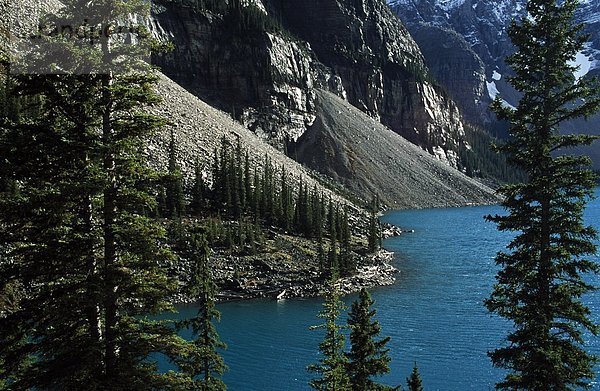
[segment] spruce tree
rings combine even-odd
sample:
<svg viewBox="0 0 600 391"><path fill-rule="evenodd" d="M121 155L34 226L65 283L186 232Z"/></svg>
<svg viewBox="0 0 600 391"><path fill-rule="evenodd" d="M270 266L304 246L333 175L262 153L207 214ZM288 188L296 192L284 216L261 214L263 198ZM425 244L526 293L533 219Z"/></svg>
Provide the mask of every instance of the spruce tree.
<svg viewBox="0 0 600 391"><path fill-rule="evenodd" d="M192 212L196 215L200 215L205 205L206 187L203 175L202 166L198 160L195 165L194 176L194 180L192 190L190 208Z"/></svg>
<svg viewBox="0 0 600 391"><path fill-rule="evenodd" d="M363 287L359 294L359 299L353 303L347 321L350 332L351 351L346 354L349 362L347 366L348 374L353 390L382 390L391 388L375 382L373 378L388 373L390 359L386 345L391 338L387 337L377 340L381 330L379 322L375 320L376 310L372 308L374 302L368 292Z"/></svg>
<svg viewBox="0 0 600 391"><path fill-rule="evenodd" d="M244 156L244 189L245 195L245 212L247 213L251 211L253 203L253 194L252 189L250 168L249 155L246 149Z"/></svg>
<svg viewBox="0 0 600 391"><path fill-rule="evenodd" d="M221 340L213 323L220 320L220 314L215 305L215 296L218 288L211 278L208 262L210 249L203 235L192 228L186 243L186 256L193 269L189 290L190 297L196 298L199 309L196 317L182 322L181 326L191 328L194 348L188 355L182 356L176 361L181 371L188 375L193 380L182 387L189 390L218 391L227 389L221 378L227 368L219 351L227 347Z"/></svg>
<svg viewBox="0 0 600 391"><path fill-rule="evenodd" d="M408 391L423 391L422 380L420 376L416 362L415 361L410 377L406 379L408 388Z"/></svg>
<svg viewBox="0 0 600 391"><path fill-rule="evenodd" d="M511 163L527 174L527 182L502 187L503 205L508 212L507 216L489 216L490 220L497 223L499 230L517 233L507 249L496 256L496 263L501 266L493 292L485 304L489 310L513 322L514 328L507 337L509 344L490 353L491 360L496 366L508 369L506 377L496 385L498 389L549 390L567 390L588 386L594 375L593 366L596 358L584 349L584 332L598 333L598 328L590 318L590 310L581 301L582 296L594 288L582 278L585 273L598 273L598 265L585 258L595 252L596 231L583 223L583 211L595 185L593 173L586 168L591 163L587 157L565 155L569 147L591 143L594 137L573 135L558 135L558 129L564 121L593 114L600 106L599 87L596 80L576 79L573 73L577 67L571 64L587 39L581 34L582 26L573 24L573 15L579 3L574 0L530 0L527 4L527 16L510 27L509 34L518 51L507 59L515 74L509 81L523 95L516 109L504 106L498 98L493 107L499 118L510 122L511 140L500 149L507 153Z"/></svg>
<svg viewBox="0 0 600 391"><path fill-rule="evenodd" d="M337 229L337 219L335 210L332 202L330 199L329 203L328 220L330 239L330 246L328 256L328 271L332 276L335 270L336 274L339 269L339 263L337 245L338 232Z"/></svg>
<svg viewBox="0 0 600 391"><path fill-rule="evenodd" d="M118 75L103 67L98 73L82 74L69 70L57 75L22 75L17 82L19 94L36 100L35 114L2 123L0 176L18 184L17 193L0 195L0 247L6 249L7 262L0 263L0 285L15 284L23 294L16 309L0 316L0 359L3 375L13 389L140 389L176 387L180 380L158 372L151 356L159 352L173 359L187 349L187 342L176 335L171 322L153 319L153 315L174 309L167 300L176 292L177 282L168 276L166 266L173 258L164 246L165 231L143 213L154 206L148 183L154 183L160 176L149 168L142 152L148 139L165 123L164 119L145 113L146 108L159 100L152 91L157 78L141 63L139 68ZM63 22L74 26L74 15L83 13L90 16L90 27L106 26L130 14L150 12L143 2L73 1L63 1ZM118 56L119 44L110 37L100 37L97 46L63 47L76 59L72 66L100 59L110 61Z"/></svg>
<svg viewBox="0 0 600 391"><path fill-rule="evenodd" d="M341 274L344 276L348 276L353 274L355 267L352 257L350 240L351 242L351 236L348 213L346 207L341 215L341 225L340 262Z"/></svg>
<svg viewBox="0 0 600 391"><path fill-rule="evenodd" d="M177 151L175 135L173 131L170 132L170 138L168 160L168 175L166 179L166 201L167 217L174 218L180 218L184 212L184 201L183 180L181 171L177 162Z"/></svg>
<svg viewBox="0 0 600 391"><path fill-rule="evenodd" d="M371 254L377 251L380 245L380 240L379 223L376 216L377 211L376 200L374 199L371 204L369 213L367 237L368 243L368 250Z"/></svg>
<svg viewBox="0 0 600 391"><path fill-rule="evenodd" d="M337 286L337 272L334 271L328 281L328 285L323 305L323 309L317 316L325 321L323 323L310 329L324 329L325 333L323 340L318 346L322 356L318 364L313 364L308 367L308 371L318 374L318 377L311 380L309 384L314 390L333 391L348 391L352 390L346 369L347 361L344 352L345 338L342 332L344 327L338 323L340 315L346 308L340 298L339 288Z"/></svg>

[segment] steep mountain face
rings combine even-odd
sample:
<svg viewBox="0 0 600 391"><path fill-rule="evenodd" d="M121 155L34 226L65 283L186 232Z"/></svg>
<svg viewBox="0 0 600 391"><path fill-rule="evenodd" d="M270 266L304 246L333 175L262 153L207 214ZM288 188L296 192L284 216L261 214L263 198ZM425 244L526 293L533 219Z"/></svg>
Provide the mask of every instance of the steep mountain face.
<svg viewBox="0 0 600 391"><path fill-rule="evenodd" d="M510 70L503 60L514 51L506 30L513 20L517 20L526 14L525 0L387 0L390 5L403 21L421 47L427 63L436 79L440 81L448 90L453 99L457 101L466 118L479 124L490 125L493 121L493 117L487 108L492 99L499 96L510 105L516 106L519 96L507 82L505 76L510 74ZM591 36L583 51L577 55L576 63L581 66L577 76L595 76L600 74L600 2L593 0L582 0L575 19L584 25L584 31ZM576 130L582 132L600 134L600 118L596 117L587 122L579 122L565 126L564 131ZM600 146L580 150L594 157L596 166L600 168ZM446 37L439 31L446 31ZM439 39L431 39L437 35ZM445 65L452 62L452 66Z"/></svg>
<svg viewBox="0 0 600 391"><path fill-rule="evenodd" d="M514 18L523 13L522 0L416 0L390 0L390 5L404 22L420 45L430 47L424 53L435 77L447 87L449 92L462 108L469 119L482 123L489 123L492 118L487 111L487 107L493 98L499 93L499 89L504 90L502 96L514 97L515 95L499 76L509 73L504 59L513 52L513 47L506 33L506 29ZM431 40L431 35L438 34L440 29L446 31L450 39L443 38L443 33L438 40ZM465 94L457 80L462 80L474 92ZM449 53L453 67L443 67ZM509 98L509 103L514 104L514 100ZM465 69L472 71L467 73L465 78Z"/></svg>
<svg viewBox="0 0 600 391"><path fill-rule="evenodd" d="M195 9L174 2L158 1L153 7L154 22L152 26L155 35L163 40L172 42L174 50L153 60L164 72L197 96L226 111L242 121L257 134L280 146L288 139L296 139L314 119L314 84L329 83L329 75L322 73L311 56L310 49L305 43L277 34L274 27L271 32L256 24L264 23L265 14L258 8L253 9L252 20L243 26L241 21L249 15L228 13L226 9L215 8Z"/></svg>
<svg viewBox="0 0 600 391"><path fill-rule="evenodd" d="M328 1L299 1L255 0L235 7L235 0L224 7L206 6L193 9L177 2L158 1L154 9L153 30L158 37L172 40L175 50L154 60L165 73L200 97L231 113L256 133L280 148L299 138L314 121L317 110L315 97L316 89L324 89L341 97L454 168L461 166L458 155L461 149L467 148L462 120L457 106L442 90L428 81L428 72L419 48L400 21L382 0Z"/></svg>
<svg viewBox="0 0 600 391"><path fill-rule="evenodd" d="M154 17L147 23L155 37L170 38L175 44L175 50L155 59L180 82L161 76L157 91L164 101L152 110L168 118L178 144L178 160L184 172L189 173L197 160L209 168L213 151L223 137L233 143L239 140L249 150L251 165L259 165L267 154L279 168L284 166L294 180L318 186L323 192L346 201L321 187L313 178L314 173L286 156L264 140L279 140L293 147L298 160L340 181L366 199L375 193L383 194L388 204L400 207L426 207L496 202L493 191L449 167L447 155L438 142L429 152L438 152L437 159L380 123L386 110L385 99L372 106L372 118L346 101L351 94L358 98L362 87L368 86L358 71L350 76L342 74L343 63L335 67L322 64L311 44L292 35L272 20L256 16L279 10L282 22L284 9L265 2L255 8L260 14L243 14L240 32L226 30L232 23L227 16L211 10L192 10L169 3L154 5ZM422 61L421 55L407 35L401 46L384 34L380 36L381 47L373 46L377 28L372 21L373 31L362 47L364 52L388 49L384 57L373 69L380 73L378 78L395 81L398 91L386 84L378 84L381 94L397 94L398 104L415 105L417 113L403 113L419 131L440 130L433 125L433 118L443 122L449 112L435 105L441 101L450 108L459 128L461 124L455 105L428 82L418 78L410 61ZM19 0L7 15L26 24L25 28L35 28L40 3L32 0ZM148 152L154 164L165 168L170 132L166 129L151 142ZM230 118L234 112L251 130ZM215 104L230 110L229 114L217 109ZM432 135L425 140L442 140ZM346 64L348 73L355 72ZM199 94L211 103L199 99Z"/></svg>

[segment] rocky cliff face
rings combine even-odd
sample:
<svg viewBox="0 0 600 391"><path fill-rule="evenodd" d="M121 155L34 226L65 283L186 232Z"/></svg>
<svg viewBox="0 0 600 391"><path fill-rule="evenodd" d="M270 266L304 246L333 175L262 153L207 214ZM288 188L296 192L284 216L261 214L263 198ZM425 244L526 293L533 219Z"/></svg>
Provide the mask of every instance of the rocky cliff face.
<svg viewBox="0 0 600 391"><path fill-rule="evenodd" d="M242 2L241 17L236 25L229 6L219 9L208 7L192 9L176 2L158 1L155 7L153 29L157 36L174 42L174 51L155 60L165 73L200 97L231 113L256 133L281 148L298 139L313 122L316 114L315 89L322 88L338 95L451 166L460 167L458 155L461 148L467 148L461 116L456 105L442 90L431 83L420 50L400 21L382 0L328 1L290 0L282 2L274 0L254 0L254 5Z"/></svg>
<svg viewBox="0 0 600 391"><path fill-rule="evenodd" d="M371 0L341 1L291 0L281 3L281 12L285 25L295 34L310 43L318 59L340 76L349 102L406 138L454 167L459 165L457 152L465 146L463 125L457 107L442 90L432 84L421 51L399 19L395 17L388 6L383 1Z"/></svg>
<svg viewBox="0 0 600 391"><path fill-rule="evenodd" d="M506 81L505 76L511 72L503 60L514 51L506 30L511 22L525 15L525 0L387 0L390 5L403 21L421 47L427 63L435 77L447 88L452 98L456 100L466 117L473 122L488 125L494 120L487 106L498 95L509 104L515 106L518 102L519 96ZM582 53L578 54L576 61L580 66L579 76L595 76L600 74L600 2L593 0L582 0L575 19L584 25L584 31L591 36ZM565 130L576 128L580 131L593 131L600 128L600 119L596 118L582 126L571 124L566 126ZM591 151L587 150L592 156L600 156L600 146ZM596 166L600 168L600 160L596 159Z"/></svg>
<svg viewBox="0 0 600 391"><path fill-rule="evenodd" d="M160 39L172 41L174 47L173 51L156 57L155 61L167 74L194 94L229 112L258 134L280 146L288 139L296 139L313 120L314 94L312 90L320 74L306 44L274 33L252 29L236 31L230 28L235 23L224 12L208 9L194 9L172 2L157 2L153 8L154 14L153 30Z"/></svg>

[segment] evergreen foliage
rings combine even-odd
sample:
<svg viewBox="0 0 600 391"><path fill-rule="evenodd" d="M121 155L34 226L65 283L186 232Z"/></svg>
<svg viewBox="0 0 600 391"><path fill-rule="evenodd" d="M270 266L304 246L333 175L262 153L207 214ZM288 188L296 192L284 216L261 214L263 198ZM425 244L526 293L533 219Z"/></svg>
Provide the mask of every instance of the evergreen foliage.
<svg viewBox="0 0 600 391"><path fill-rule="evenodd" d="M174 132L171 130L168 158L168 174L166 178L166 196L165 201L166 205L166 209L162 214L171 218L180 218L184 213L184 195L182 174L177 161L177 147Z"/></svg>
<svg viewBox="0 0 600 391"><path fill-rule="evenodd" d="M363 287L359 294L359 299L352 304L347 321L350 332L351 351L346 354L348 361L347 370L353 390L388 390L392 388L376 383L372 378L389 372L389 364L391 360L388 354L389 350L386 346L391 338L387 337L377 340L381 330L379 322L375 320L376 310L372 308L374 302L368 292Z"/></svg>
<svg viewBox="0 0 600 391"><path fill-rule="evenodd" d="M25 97L36 107L26 108L14 118L3 117L0 134L0 178L16 185L14 189L3 189L0 198L0 247L7 251L0 263L0 286L14 288L19 298L17 305L0 308L0 358L4 380L10 389L75 389L104 390L177 388L183 378L158 373L151 355L160 353L173 360L189 348L189 344L178 336L169 321L156 320L151 316L174 309L167 301L177 288L177 282L168 275L166 267L174 258L164 246L165 231L144 213L156 206L149 184L155 183L160 176L149 168L141 151L149 138L166 121L145 112L144 108L157 102L153 89L156 78L149 69L115 75L110 72L95 74L26 75L18 78L11 93ZM148 12L143 1L95 2L74 0L64 2L63 12L67 21L84 10L104 26L131 13ZM100 39L98 46L67 48L74 57L85 56L84 63L97 58L110 59L119 46L108 39Z"/></svg>
<svg viewBox="0 0 600 391"><path fill-rule="evenodd" d="M467 124L465 128L465 136L470 148L462 146L459 150L459 158L460 156L459 169L470 177L487 179L495 182L506 183L514 183L526 180L526 176L523 171L512 166L508 163L506 154L495 151L492 145L499 144L498 140L483 129L479 129L472 125Z"/></svg>
<svg viewBox="0 0 600 391"><path fill-rule="evenodd" d="M190 297L197 298L199 309L197 316L182 323L181 327L191 328L193 338L194 349L190 349L190 353L177 359L177 364L182 372L187 374L191 377L192 381L185 385L185 389L209 391L218 391L227 389L221 378L227 368L218 350L225 349L226 345L221 341L213 323L220 320L220 313L215 306L215 296L218 288L211 278L208 262L210 251L203 234L198 231L197 227L192 226L187 236L185 246L185 256L193 267L192 278L188 288Z"/></svg>
<svg viewBox="0 0 600 391"><path fill-rule="evenodd" d="M198 216L201 214L206 207L206 202L207 190L204 178L201 164L197 161L195 165L193 186L191 192L191 196L190 209L193 215Z"/></svg>
<svg viewBox="0 0 600 391"><path fill-rule="evenodd" d="M416 362L415 362L410 376L407 380L408 391L423 391L422 380L420 376Z"/></svg>
<svg viewBox="0 0 600 391"><path fill-rule="evenodd" d="M340 298L339 289L337 286L337 273L334 271L328 283L328 287L323 305L323 309L317 316L325 321L318 326L314 326L310 329L323 329L325 333L323 340L318 346L322 356L318 364L313 364L308 367L308 371L316 373L318 376L310 381L309 384L314 390L339 391L348 391L352 390L349 378L346 370L347 360L344 353L345 337L342 331L344 327L338 323L341 312L346 309Z"/></svg>
<svg viewBox="0 0 600 391"><path fill-rule="evenodd" d="M381 233L380 224L377 217L378 207L378 198L374 198L371 203L369 212L368 229L367 233L368 249L369 252L372 253L376 252L381 246Z"/></svg>
<svg viewBox="0 0 600 391"><path fill-rule="evenodd" d="M356 270L356 263L354 259L348 209L342 210L330 200L328 213L326 209L325 195L319 193L315 184L311 190L301 177L297 186L283 167L277 171L269 157L265 156L261 166L255 166L251 176L248 152L242 147L239 141L234 149L230 142L223 137L220 149L215 150L212 168L212 186L202 185L205 212L216 211L240 222L239 226L246 224L246 219L250 218L258 225L271 229L279 229L285 232L304 236L318 241L323 271L327 271L335 267L345 276L354 274ZM237 234L233 232L228 233L226 247L233 249L239 240L244 229L236 229ZM329 234L330 242L327 266L324 261L324 241L325 233ZM194 185L190 198L194 201L198 185ZM193 183L199 183L200 174L198 172ZM249 238L250 233L244 237Z"/></svg>
<svg viewBox="0 0 600 391"><path fill-rule="evenodd" d="M511 140L500 148L510 157L510 162L527 174L528 182L502 187L503 205L509 212L507 216L490 216L500 230L517 233L507 248L511 252L500 252L495 260L501 268L492 295L485 303L489 310L513 322L515 327L507 337L509 344L490 353L493 364L508 370L506 377L496 385L498 389L549 390L567 390L589 387L596 358L584 350L584 332L598 333L598 328L590 318L590 310L581 302L581 297L595 288L583 280L584 273L598 273L599 266L585 258L597 251L594 242L597 232L583 223L583 211L587 200L592 196L595 180L593 173L584 168L590 164L589 158L554 154L564 153L572 146L592 143L594 136L558 135L558 128L563 121L593 114L600 106L599 87L596 80L574 79L575 66L569 64L583 47L586 37L581 34L582 26L573 24L573 16L579 2L573 0L530 0L527 4L528 15L510 28L509 34L518 51L506 60L516 74L509 81L523 96L516 110L504 107L499 99L492 105L499 118L510 123Z"/></svg>

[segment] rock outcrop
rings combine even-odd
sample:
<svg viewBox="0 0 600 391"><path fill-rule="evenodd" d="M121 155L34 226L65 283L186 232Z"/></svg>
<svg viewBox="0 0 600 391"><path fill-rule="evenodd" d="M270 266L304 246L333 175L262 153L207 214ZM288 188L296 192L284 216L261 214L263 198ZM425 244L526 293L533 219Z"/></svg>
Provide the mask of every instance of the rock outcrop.
<svg viewBox="0 0 600 391"><path fill-rule="evenodd" d="M383 1L371 0L343 1L290 0L282 3L281 12L286 27L296 35L309 42L319 60L334 71L340 77L350 103L412 142L453 167L458 167L458 151L466 146L463 124L458 108L442 90L432 83L421 51L399 19L394 16L390 9Z"/></svg>
<svg viewBox="0 0 600 391"><path fill-rule="evenodd" d="M232 26L232 11L228 9L191 8L163 0L154 7L153 30L158 37L171 40L175 47L174 51L154 59L167 75L201 98L231 113L256 133L282 150L288 143L297 140L312 123L316 114L315 89L324 89L336 94L451 166L459 167L459 151L467 147L461 116L457 107L441 88L432 83L419 48L401 22L382 0L337 1L290 0L286 1L264 0L255 6L242 7L242 28Z"/></svg>

